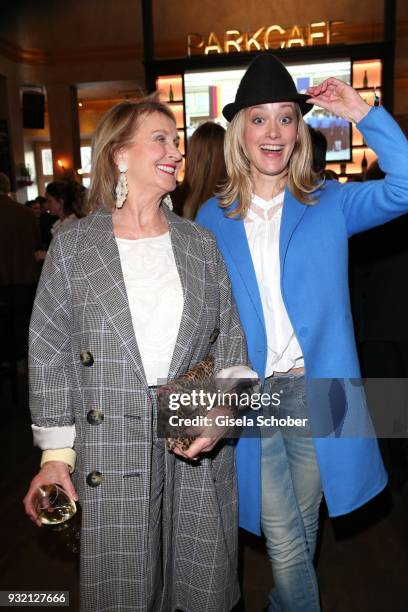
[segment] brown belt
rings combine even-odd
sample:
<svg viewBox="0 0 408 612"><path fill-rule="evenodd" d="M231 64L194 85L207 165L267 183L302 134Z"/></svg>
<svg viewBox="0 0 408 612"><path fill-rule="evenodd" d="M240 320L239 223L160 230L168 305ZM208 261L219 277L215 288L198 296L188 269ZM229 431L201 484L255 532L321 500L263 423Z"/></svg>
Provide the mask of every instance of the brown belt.
<svg viewBox="0 0 408 612"><path fill-rule="evenodd" d="M285 375L285 376L292 375L303 375L305 371L304 367L303 366L301 367L293 368L290 370L286 372L281 372L275 371L272 375L272 377L277 377Z"/></svg>

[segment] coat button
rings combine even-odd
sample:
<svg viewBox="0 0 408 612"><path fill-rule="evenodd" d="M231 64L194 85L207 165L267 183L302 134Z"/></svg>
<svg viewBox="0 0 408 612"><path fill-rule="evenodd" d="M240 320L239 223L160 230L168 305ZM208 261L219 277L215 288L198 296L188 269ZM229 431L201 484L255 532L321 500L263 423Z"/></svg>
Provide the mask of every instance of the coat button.
<svg viewBox="0 0 408 612"><path fill-rule="evenodd" d="M94 361L92 353L89 351L82 351L80 354L80 358L82 365L88 367L93 365Z"/></svg>
<svg viewBox="0 0 408 612"><path fill-rule="evenodd" d="M212 333L209 339L209 343L212 344L217 340L219 333L219 329L217 328L215 328Z"/></svg>
<svg viewBox="0 0 408 612"><path fill-rule="evenodd" d="M87 484L91 487L96 487L100 485L103 479L103 474L98 471L95 470L88 474L88 475L86 479Z"/></svg>
<svg viewBox="0 0 408 612"><path fill-rule="evenodd" d="M102 411L98 409L91 409L87 414L87 420L89 424L93 425L97 425L101 424L104 419L104 415Z"/></svg>

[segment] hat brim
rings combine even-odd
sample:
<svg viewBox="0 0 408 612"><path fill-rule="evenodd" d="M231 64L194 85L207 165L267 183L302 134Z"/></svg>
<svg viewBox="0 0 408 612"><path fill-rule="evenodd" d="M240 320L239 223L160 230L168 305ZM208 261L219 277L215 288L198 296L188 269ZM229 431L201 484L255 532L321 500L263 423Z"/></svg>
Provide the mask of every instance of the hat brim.
<svg viewBox="0 0 408 612"><path fill-rule="evenodd" d="M315 105L305 102L311 97L305 94L298 94L290 99L286 96L281 99L274 97L272 100L269 96L267 99L263 98L260 98L248 100L243 100L239 102L234 102L226 105L222 111L223 116L230 122L240 110L261 104L264 104L276 102L296 102L299 106L303 116L309 112L313 107Z"/></svg>

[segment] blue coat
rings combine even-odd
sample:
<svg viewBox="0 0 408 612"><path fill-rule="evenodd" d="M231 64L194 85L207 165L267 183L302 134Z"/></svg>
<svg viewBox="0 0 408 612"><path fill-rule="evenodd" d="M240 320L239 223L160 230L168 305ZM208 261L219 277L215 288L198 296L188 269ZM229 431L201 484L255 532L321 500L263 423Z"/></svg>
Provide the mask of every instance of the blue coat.
<svg viewBox="0 0 408 612"><path fill-rule="evenodd" d="M408 146L406 138L393 118L381 107L373 108L357 125L367 144L377 153L381 167L386 174L385 180L342 184L330 180L317 192L318 200L315 205L303 205L286 189L284 199L280 236L281 292L290 319L304 356L306 378L359 378L360 372L352 321L348 283L348 238L354 234L384 223L408 211ZM364 504L384 489L387 479L375 437L338 436L314 437L314 441L324 492L330 516L345 514ZM211 198L200 210L196 220L214 233L227 266L242 325L246 334L250 362L261 378L265 375L267 347L264 319L259 291L242 219L226 217L216 198ZM240 526L256 534L260 534L260 439L242 437L237 444L237 469L238 473ZM352 387L347 401L349 414L354 414L353 431L366 432L369 420L361 388Z"/></svg>

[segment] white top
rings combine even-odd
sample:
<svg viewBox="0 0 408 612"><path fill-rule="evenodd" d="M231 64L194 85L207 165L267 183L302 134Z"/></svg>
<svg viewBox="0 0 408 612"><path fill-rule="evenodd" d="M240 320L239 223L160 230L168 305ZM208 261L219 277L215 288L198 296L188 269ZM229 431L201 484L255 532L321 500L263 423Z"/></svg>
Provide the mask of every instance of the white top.
<svg viewBox="0 0 408 612"><path fill-rule="evenodd" d="M258 196L253 196L252 203L244 222L245 229L257 279L261 299L265 323L267 340L267 348L266 377L270 376L275 372L286 372L295 367L302 367L304 363L302 352L289 319L282 297L280 282L280 264L279 247L280 227L283 204L284 192L267 202Z"/></svg>
<svg viewBox="0 0 408 612"><path fill-rule="evenodd" d="M182 287L172 248L169 231L159 236L134 240L116 238L120 256L122 270L127 293L133 326L147 381L149 386L164 383L167 379L181 320L184 300Z"/></svg>

